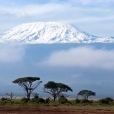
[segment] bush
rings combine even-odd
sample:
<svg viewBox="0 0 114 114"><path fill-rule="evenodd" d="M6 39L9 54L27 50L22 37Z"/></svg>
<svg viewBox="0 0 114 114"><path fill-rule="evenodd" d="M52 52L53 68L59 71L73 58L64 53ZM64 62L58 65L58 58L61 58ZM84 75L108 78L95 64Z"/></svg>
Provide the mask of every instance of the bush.
<svg viewBox="0 0 114 114"><path fill-rule="evenodd" d="M33 98L31 100L32 102L39 103L39 95L36 93L35 93Z"/></svg>
<svg viewBox="0 0 114 114"><path fill-rule="evenodd" d="M80 103L86 104L90 104L94 102L92 100L88 100L84 99L85 100L81 100Z"/></svg>
<svg viewBox="0 0 114 114"><path fill-rule="evenodd" d="M35 93L34 96L33 100L34 99L38 99L39 98L39 94Z"/></svg>
<svg viewBox="0 0 114 114"><path fill-rule="evenodd" d="M36 98L32 98L31 101L35 103L46 103L46 100L42 98L38 98L40 97Z"/></svg>
<svg viewBox="0 0 114 114"><path fill-rule="evenodd" d="M113 99L109 97L102 99L99 100L100 105L101 104L109 104L113 102Z"/></svg>
<svg viewBox="0 0 114 114"><path fill-rule="evenodd" d="M66 97L62 95L63 96L60 96L58 100L59 102L59 103L63 104L68 103L68 101Z"/></svg>
<svg viewBox="0 0 114 114"><path fill-rule="evenodd" d="M1 100L2 101L9 101L9 99L7 98L2 97Z"/></svg>
<svg viewBox="0 0 114 114"><path fill-rule="evenodd" d="M29 100L28 99L24 97L24 98L21 99L22 104L23 103L27 103Z"/></svg>
<svg viewBox="0 0 114 114"><path fill-rule="evenodd" d="M46 98L45 103L48 104L50 103L50 98Z"/></svg>
<svg viewBox="0 0 114 114"><path fill-rule="evenodd" d="M45 103L45 99L41 98L39 98L38 101L40 103Z"/></svg>
<svg viewBox="0 0 114 114"><path fill-rule="evenodd" d="M11 99L3 97L2 99L1 97L1 102L0 103L3 104L13 104L14 103Z"/></svg>
<svg viewBox="0 0 114 114"><path fill-rule="evenodd" d="M38 99L34 98L33 98L29 101L35 103L39 103Z"/></svg>
<svg viewBox="0 0 114 114"><path fill-rule="evenodd" d="M76 98L75 103L80 103L82 101L78 99L77 100Z"/></svg>

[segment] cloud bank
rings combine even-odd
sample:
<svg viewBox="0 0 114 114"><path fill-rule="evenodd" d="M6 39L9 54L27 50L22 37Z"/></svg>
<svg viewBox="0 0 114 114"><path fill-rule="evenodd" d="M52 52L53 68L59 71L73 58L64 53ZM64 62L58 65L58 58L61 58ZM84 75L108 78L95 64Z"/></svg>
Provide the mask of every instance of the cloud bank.
<svg viewBox="0 0 114 114"><path fill-rule="evenodd" d="M79 48L75 48L67 50L60 51L52 54L48 59L41 63L44 65L48 65L53 67L54 66L59 67L63 66L61 67L76 67L74 66L88 68L90 67L91 69L92 67L104 69L108 69L113 70L114 68L114 50L110 50L109 52L109 50L95 49L83 47Z"/></svg>
<svg viewBox="0 0 114 114"><path fill-rule="evenodd" d="M0 45L0 63L4 63L2 64L7 63L5 64L10 63L14 63L21 62L23 60L25 53L25 51L23 47L14 45Z"/></svg>
<svg viewBox="0 0 114 114"><path fill-rule="evenodd" d="M23 17L27 17L44 15L51 13L57 12L61 12L65 10L66 10L67 6L63 6L62 4L58 4L51 3L47 4L33 4L21 6L17 6L15 7L16 6L10 7L7 6L3 7L3 5L0 9L0 13L2 14L6 14L15 16L20 18Z"/></svg>
<svg viewBox="0 0 114 114"><path fill-rule="evenodd" d="M65 19L70 21L74 15L74 18L78 20L84 17L90 19L88 18L92 19L95 18L95 20L100 18L100 20L106 17L106 19L110 19L108 18L112 17L113 12L113 8L112 7L108 8L110 7L104 9L101 5L104 4L107 6L111 6L108 4L114 4L114 2L111 0L110 1L112 2L107 1L109 0L102 1L104 0L95 0L97 1L89 0L81 0L75 1L77 0L70 0L72 1L66 0L68 1L60 2L61 1L55 2L48 2L44 4L33 4L35 3L30 4L18 5L6 6L4 5L0 6L0 14L3 15L9 15L14 16L19 18L28 17L37 16L35 17L42 16L49 16L49 18L52 18L52 14L54 18L56 18L57 18L59 14L61 18L61 21L64 16L65 16L64 20ZM96 5L94 4L98 5L97 6L90 8L92 7L84 7L87 6L82 4ZM54 13L55 15L56 13L56 17L55 17ZM70 16L70 17L68 16L69 14ZM96 15L91 15L94 14ZM100 3L100 7L99 5ZM97 16L98 15L100 16ZM67 16L67 19L66 17Z"/></svg>
<svg viewBox="0 0 114 114"><path fill-rule="evenodd" d="M114 1L112 0L59 0L35 1L21 1L23 0L17 1L13 0L12 2L8 0L7 3L1 2L0 0L0 17L1 15L0 23L2 27L0 31L5 31L5 29L7 29L18 24L21 24L26 22L41 21L61 21L65 22L72 23L77 26L79 26L83 31L87 30L87 32L91 32L93 34L104 35L105 33L105 36L110 35L108 36L113 36L113 30L114 26L113 22L114 18Z"/></svg>

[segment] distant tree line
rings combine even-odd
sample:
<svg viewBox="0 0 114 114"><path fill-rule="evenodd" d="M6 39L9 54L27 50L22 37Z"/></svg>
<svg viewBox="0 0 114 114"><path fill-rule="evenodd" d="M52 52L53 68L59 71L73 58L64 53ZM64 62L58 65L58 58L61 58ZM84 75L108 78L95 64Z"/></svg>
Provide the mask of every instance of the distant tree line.
<svg viewBox="0 0 114 114"><path fill-rule="evenodd" d="M32 95L34 91L42 82L40 79L40 77L20 77L22 78L18 78L12 82L15 84L17 84L21 87L22 87L26 94L27 101L28 100L32 99L31 98L31 94ZM64 94L62 93L65 93L69 91L73 92L71 91L73 91L72 88L67 85L63 83L59 83L52 81L50 81L45 84L44 85L44 92L50 94L54 101L58 98L64 97ZM89 100L87 99L91 96L95 96L96 94L96 93L90 90L81 90L77 95L77 100L79 96L83 97L84 100ZM11 98L11 100L13 95L12 93L9 95ZM38 97L38 95L35 95L35 97Z"/></svg>
<svg viewBox="0 0 114 114"><path fill-rule="evenodd" d="M107 104L112 106L113 104L114 106L114 102L113 98L109 97L103 98L98 100L90 99L91 96L96 96L96 93L94 91L85 89L82 90L77 93L75 99L68 99L67 91L68 92L73 92L73 89L68 85L60 82L50 81L49 81L43 85L43 92L49 94L49 97L41 97L39 96L39 92L35 91L39 86L42 82L40 78L40 77L33 76L30 76L26 77L21 77L16 79L12 81L13 83L18 85L19 86L24 90L25 94L25 96L21 97L18 100L18 96L15 96L15 94L13 92L7 93L2 97L0 99L0 104L22 104L27 104L32 103L32 105L35 104L40 104L53 105L68 104L73 105L77 105L81 106L81 104L84 104L84 106L90 104L99 105L99 104L104 106L104 104L107 105Z"/></svg>

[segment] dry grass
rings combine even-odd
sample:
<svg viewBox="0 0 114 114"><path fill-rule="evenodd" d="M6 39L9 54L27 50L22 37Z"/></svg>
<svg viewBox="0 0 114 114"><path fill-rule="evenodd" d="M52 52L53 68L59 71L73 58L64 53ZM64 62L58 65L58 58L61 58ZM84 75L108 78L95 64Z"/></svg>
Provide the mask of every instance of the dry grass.
<svg viewBox="0 0 114 114"><path fill-rule="evenodd" d="M8 106L4 105L6 106L0 106L0 114L114 114L114 107L99 107L83 106L63 106L65 105L61 106L42 106L44 105L39 106L38 104L38 106L34 105L34 106L29 105L27 106L10 106L6 105Z"/></svg>

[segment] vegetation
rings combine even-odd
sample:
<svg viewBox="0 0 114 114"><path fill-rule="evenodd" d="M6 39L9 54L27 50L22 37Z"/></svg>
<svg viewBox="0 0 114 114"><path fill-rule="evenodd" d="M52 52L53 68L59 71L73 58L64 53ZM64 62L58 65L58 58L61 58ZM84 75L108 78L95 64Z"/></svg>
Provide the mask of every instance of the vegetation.
<svg viewBox="0 0 114 114"><path fill-rule="evenodd" d="M13 83L17 84L23 88L26 93L26 96L29 101L31 96L31 95L33 91L37 88L42 81L41 82L39 77L21 77L23 78L19 78L13 81Z"/></svg>
<svg viewBox="0 0 114 114"><path fill-rule="evenodd" d="M81 96L85 99L83 100L88 100L88 97L93 96L97 95L96 94L96 93L90 90L81 90L77 95L77 96Z"/></svg>
<svg viewBox="0 0 114 114"><path fill-rule="evenodd" d="M7 96L0 99L0 104L3 105L7 104L22 105L29 105L33 104L37 105L41 104L46 105L55 105L53 106L60 105L64 105L62 104L68 105L83 106L87 105L85 106L114 106L114 101L113 99L109 97L98 100L90 100L89 97L91 96L95 96L96 94L96 93L90 90L82 90L78 92L77 97L77 98L72 100L67 98L65 94L66 93L69 91L73 91L70 86L63 83L59 83L52 81L50 81L45 84L44 85L44 92L49 93L50 97L45 98L39 97L39 94L37 93L33 93L34 91L39 85L42 82L39 77L21 77L23 78L19 78L13 81L14 84L18 84L19 86L23 88L26 93L26 96L19 99L16 99L16 97L13 92L5 94ZM83 99L79 99L79 96L83 97L81 98ZM31 96L32 95L34 96Z"/></svg>
<svg viewBox="0 0 114 114"><path fill-rule="evenodd" d="M58 101L61 105L62 104L68 103L68 102L67 98L63 95L59 97Z"/></svg>
<svg viewBox="0 0 114 114"><path fill-rule="evenodd" d="M44 89L46 93L48 93L52 96L54 101L56 100L56 98L61 96L63 92L73 91L72 90L68 85L62 83L58 83L51 81L48 82L48 83L44 85Z"/></svg>
<svg viewBox="0 0 114 114"><path fill-rule="evenodd" d="M109 104L113 103L113 99L109 97L101 99L99 101L100 104Z"/></svg>

